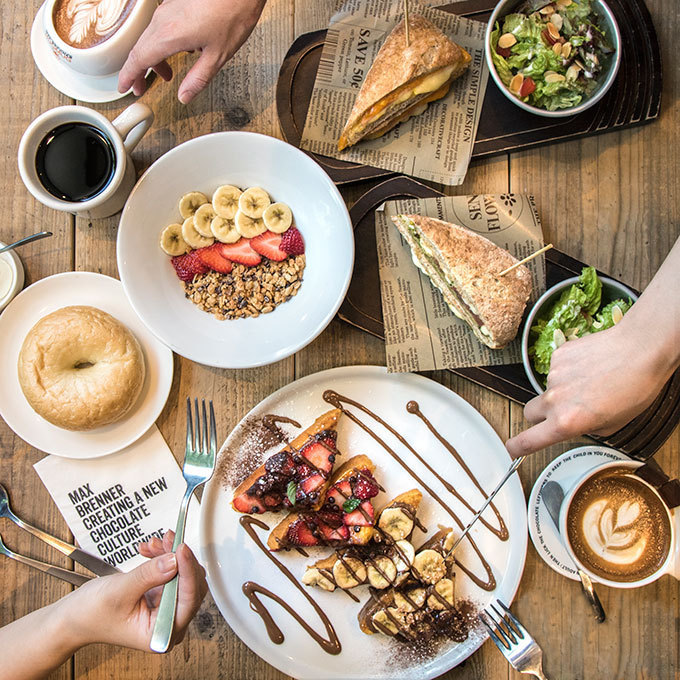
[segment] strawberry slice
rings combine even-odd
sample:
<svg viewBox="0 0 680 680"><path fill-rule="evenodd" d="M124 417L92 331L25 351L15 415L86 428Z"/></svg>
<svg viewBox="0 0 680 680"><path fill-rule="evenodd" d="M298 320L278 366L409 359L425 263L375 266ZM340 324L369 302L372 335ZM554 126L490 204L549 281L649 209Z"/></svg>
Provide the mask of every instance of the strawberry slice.
<svg viewBox="0 0 680 680"><path fill-rule="evenodd" d="M511 49L509 48L502 48L497 46L496 48L496 52L501 56L507 59L511 56Z"/></svg>
<svg viewBox="0 0 680 680"><path fill-rule="evenodd" d="M360 500L366 500L374 497L378 495L379 489L369 470L363 469L358 477L353 488L353 495Z"/></svg>
<svg viewBox="0 0 680 680"><path fill-rule="evenodd" d="M343 520L344 524L348 526L372 526L374 522L374 510L371 502L367 500L361 503L360 507L353 511L344 515Z"/></svg>
<svg viewBox="0 0 680 680"><path fill-rule="evenodd" d="M260 514L266 512L267 509L260 499L253 495L249 495L246 491L239 496L233 499L232 503L234 508L239 512L253 514Z"/></svg>
<svg viewBox="0 0 680 680"><path fill-rule="evenodd" d="M323 473L327 476L332 470L335 459L335 449L333 440L324 440L324 444L319 441L314 441L305 446L300 453L306 459L319 471Z"/></svg>
<svg viewBox="0 0 680 680"><path fill-rule="evenodd" d="M195 252L203 263L210 269L225 274L231 272L233 266L231 261L225 258L220 254L219 249L222 244L217 243L210 246L196 250Z"/></svg>
<svg viewBox="0 0 680 680"><path fill-rule="evenodd" d="M318 495L318 490L326 481L324 477L320 474L316 473L300 481L297 486L296 500L300 500L308 497L315 493Z"/></svg>
<svg viewBox="0 0 680 680"><path fill-rule="evenodd" d="M305 251L304 241L301 234L297 228L293 227L289 227L282 235L280 247L283 251L291 255L302 255Z"/></svg>
<svg viewBox="0 0 680 680"><path fill-rule="evenodd" d="M234 244L218 244L218 249L222 257L234 262L242 264L246 266L254 266L260 264L261 260L261 256L251 247L249 239L242 238Z"/></svg>
<svg viewBox="0 0 680 680"><path fill-rule="evenodd" d="M191 252L178 256L172 257L171 262L180 280L185 281L189 281L193 280L194 276L203 274L209 269L200 258L196 251Z"/></svg>
<svg viewBox="0 0 680 680"><path fill-rule="evenodd" d="M520 88L519 94L520 98L526 97L532 93L536 90L536 86L535 82L532 78L527 76L524 79Z"/></svg>
<svg viewBox="0 0 680 680"><path fill-rule="evenodd" d="M256 252L270 260L277 261L283 261L288 257L288 253L280 249L282 239L281 235L267 231L262 234L254 238L250 239L250 245Z"/></svg>
<svg viewBox="0 0 680 680"><path fill-rule="evenodd" d="M334 528L324 523L320 522L318 528L325 542L329 543L346 542L349 538L349 530L347 526L341 526L337 528Z"/></svg>
<svg viewBox="0 0 680 680"><path fill-rule="evenodd" d="M331 487L326 498L326 502L329 506L334 507L341 508L345 501L351 497L352 493L351 485L349 479L345 479Z"/></svg>
<svg viewBox="0 0 680 680"><path fill-rule="evenodd" d="M319 539L312 533L312 529L306 523L303 519L300 519L292 523L288 529L286 537L288 543L292 545L311 547L319 544Z"/></svg>

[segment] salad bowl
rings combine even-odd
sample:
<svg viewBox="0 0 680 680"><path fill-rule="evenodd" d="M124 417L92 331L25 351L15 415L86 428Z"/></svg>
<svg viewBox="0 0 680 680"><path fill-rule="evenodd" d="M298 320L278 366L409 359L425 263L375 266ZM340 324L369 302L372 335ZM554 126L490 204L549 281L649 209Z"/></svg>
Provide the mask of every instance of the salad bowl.
<svg viewBox="0 0 680 680"><path fill-rule="evenodd" d="M621 62L621 38L616 20L611 10L603 0L559 0L555 2L530 0L501 0L495 7L488 24L485 39L485 57L492 78L503 94L517 106L529 112L540 116L558 118L570 117L589 109L602 99L614 82ZM566 16L565 27L570 11L569 6L575 7L581 2L587 2L605 33L606 39L613 50L605 59L595 61L602 70L594 80L596 86L581 98L554 84L549 85L549 79L568 81L571 75L553 72L556 62L549 42L553 40L548 31L545 41L532 41L529 35L532 31L528 25L519 26L517 21L505 27L505 18L529 6L531 15L540 13L540 8L548 6L555 7L562 23L562 15ZM509 47L500 49L520 56L522 65L517 74L530 74L523 86L527 88L514 95L510 88L516 84L506 61L497 51L501 46L500 38L504 28L514 36L507 41L513 43ZM543 101L541 106L529 103L530 95L538 88L547 93L557 89L564 93L564 101L555 95L540 97ZM565 58L560 57L561 63L578 62L574 52ZM571 38L575 50L580 40L580 35Z"/></svg>

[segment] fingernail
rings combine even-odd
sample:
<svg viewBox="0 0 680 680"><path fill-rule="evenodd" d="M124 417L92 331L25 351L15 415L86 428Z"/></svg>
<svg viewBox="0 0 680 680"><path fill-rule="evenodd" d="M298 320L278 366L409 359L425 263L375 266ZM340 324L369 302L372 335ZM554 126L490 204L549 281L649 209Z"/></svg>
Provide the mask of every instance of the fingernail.
<svg viewBox="0 0 680 680"><path fill-rule="evenodd" d="M167 573L174 572L177 566L176 555L173 553L166 553L160 557L158 562L159 568L163 573Z"/></svg>

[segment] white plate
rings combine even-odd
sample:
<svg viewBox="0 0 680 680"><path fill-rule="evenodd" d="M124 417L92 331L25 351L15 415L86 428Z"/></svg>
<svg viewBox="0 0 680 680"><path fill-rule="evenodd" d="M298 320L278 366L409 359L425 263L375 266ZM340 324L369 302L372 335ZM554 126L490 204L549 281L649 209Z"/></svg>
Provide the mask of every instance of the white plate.
<svg viewBox="0 0 680 680"><path fill-rule="evenodd" d="M581 475L594 468L604 464L620 460L631 460L626 455L614 449L597 445L589 445L569 450L556 458L541 472L534 485L528 503L528 526L531 539L540 557L555 571L573 580L578 580L577 572L556 528L540 495L540 491L546 482L554 481L560 484L565 495Z"/></svg>
<svg viewBox="0 0 680 680"><path fill-rule="evenodd" d="M343 199L329 177L309 156L289 144L267 136L243 132L222 132L195 138L176 147L157 160L143 175L129 197L120 220L117 246L118 268L127 295L136 312L153 333L180 355L199 363L222 368L244 368L269 364L291 355L313 340L330 322L344 298L351 277L354 255L353 229ZM179 221L178 202L183 194L197 189L209 197L217 187L227 183L241 187L262 186L276 200L289 204L306 246L306 265L298 294L269 313L253 318L220 321L187 300L169 258L159 247L159 237L164 226Z"/></svg>
<svg viewBox="0 0 680 680"><path fill-rule="evenodd" d="M203 494L200 530L202 561L206 567L211 593L228 623L245 644L275 668L300 680L391 678L433 678L465 660L487 637L478 627L464 643L454 644L437 657L423 661L399 655L400 664L393 663L400 648L395 641L380 635L368 636L361 632L356 619L360 606L341 593L310 589L310 594L328 614L343 647L338 656L326 654L283 609L268 599L263 600L286 638L280 646L270 641L260 616L251 610L240 586L249 579L279 594L300 612L321 634L325 631L310 605L242 530L238 515L230 506L233 488L224 482L224 469L218 460L218 471ZM327 388L363 403L403 434L444 477L450 480L473 507L480 507L483 498L448 453L418 418L405 412L405 404L413 398L443 436L455 446L487 491L493 489L511 463L507 450L486 420L463 399L438 383L414 374L387 374L384 368L369 366L333 368L293 382L261 402L241 421L224 446L235 440L247 419L269 413L293 417L305 427L330 407L321 397ZM457 572L456 587L458 595L485 606L495 596L509 604L514 597L523 569L527 545L525 499L518 479L515 475L497 496L497 506L507 523L511 538L503 543L478 522L471 531L482 552L488 557L497 580L497 588L492 594L476 587L466 575ZM376 498L376 507L398 494L419 484L365 432L346 417L339 422L337 448L348 456L364 452L377 466L376 477L387 491ZM403 446L376 425L375 431L392 445L402 458L448 503L453 498ZM451 517L425 492L418 516L433 534L438 523L451 526ZM311 549L309 559L292 551L281 554L281 559L299 579L305 566L327 553ZM473 516L454 499L450 504L465 523ZM471 565L468 542L461 543L461 558ZM260 515L272 529L282 515ZM355 590L363 604L368 596L365 586ZM423 541L422 534L414 540L417 546ZM266 541L266 531L259 534Z"/></svg>
<svg viewBox="0 0 680 680"><path fill-rule="evenodd" d="M35 63L44 77L55 89L69 97L77 100L92 103L102 103L115 101L129 94L131 90L124 93L118 92L118 73L105 76L91 76L77 72L67 66L55 56L45 36L43 28L43 16L45 4L43 4L36 14L31 31L31 49Z"/></svg>
<svg viewBox="0 0 680 680"><path fill-rule="evenodd" d="M67 272L42 279L28 287L13 300L0 316L0 373L3 377L3 388L0 392L0 414L15 433L32 446L48 453L69 458L93 458L116 452L133 443L147 431L158 417L167 400L172 382L173 370L173 353L156 339L140 321L129 304L119 281L110 277L90 272ZM26 334L41 318L55 310L72 305L89 305L106 311L127 326L140 343L145 358L146 376L142 391L132 411L119 422L89 431L75 432L54 426L35 413L26 400L19 384L17 369L18 356Z"/></svg>

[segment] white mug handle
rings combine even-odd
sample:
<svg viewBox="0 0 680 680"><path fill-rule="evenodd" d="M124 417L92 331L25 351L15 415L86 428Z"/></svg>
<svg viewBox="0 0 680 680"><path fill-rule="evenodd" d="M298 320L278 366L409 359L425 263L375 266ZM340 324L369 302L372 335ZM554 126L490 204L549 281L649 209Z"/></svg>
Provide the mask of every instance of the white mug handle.
<svg viewBox="0 0 680 680"><path fill-rule="evenodd" d="M121 136L127 153L131 153L151 126L154 119L154 113L148 106L140 102L135 102L121 113L112 123Z"/></svg>

